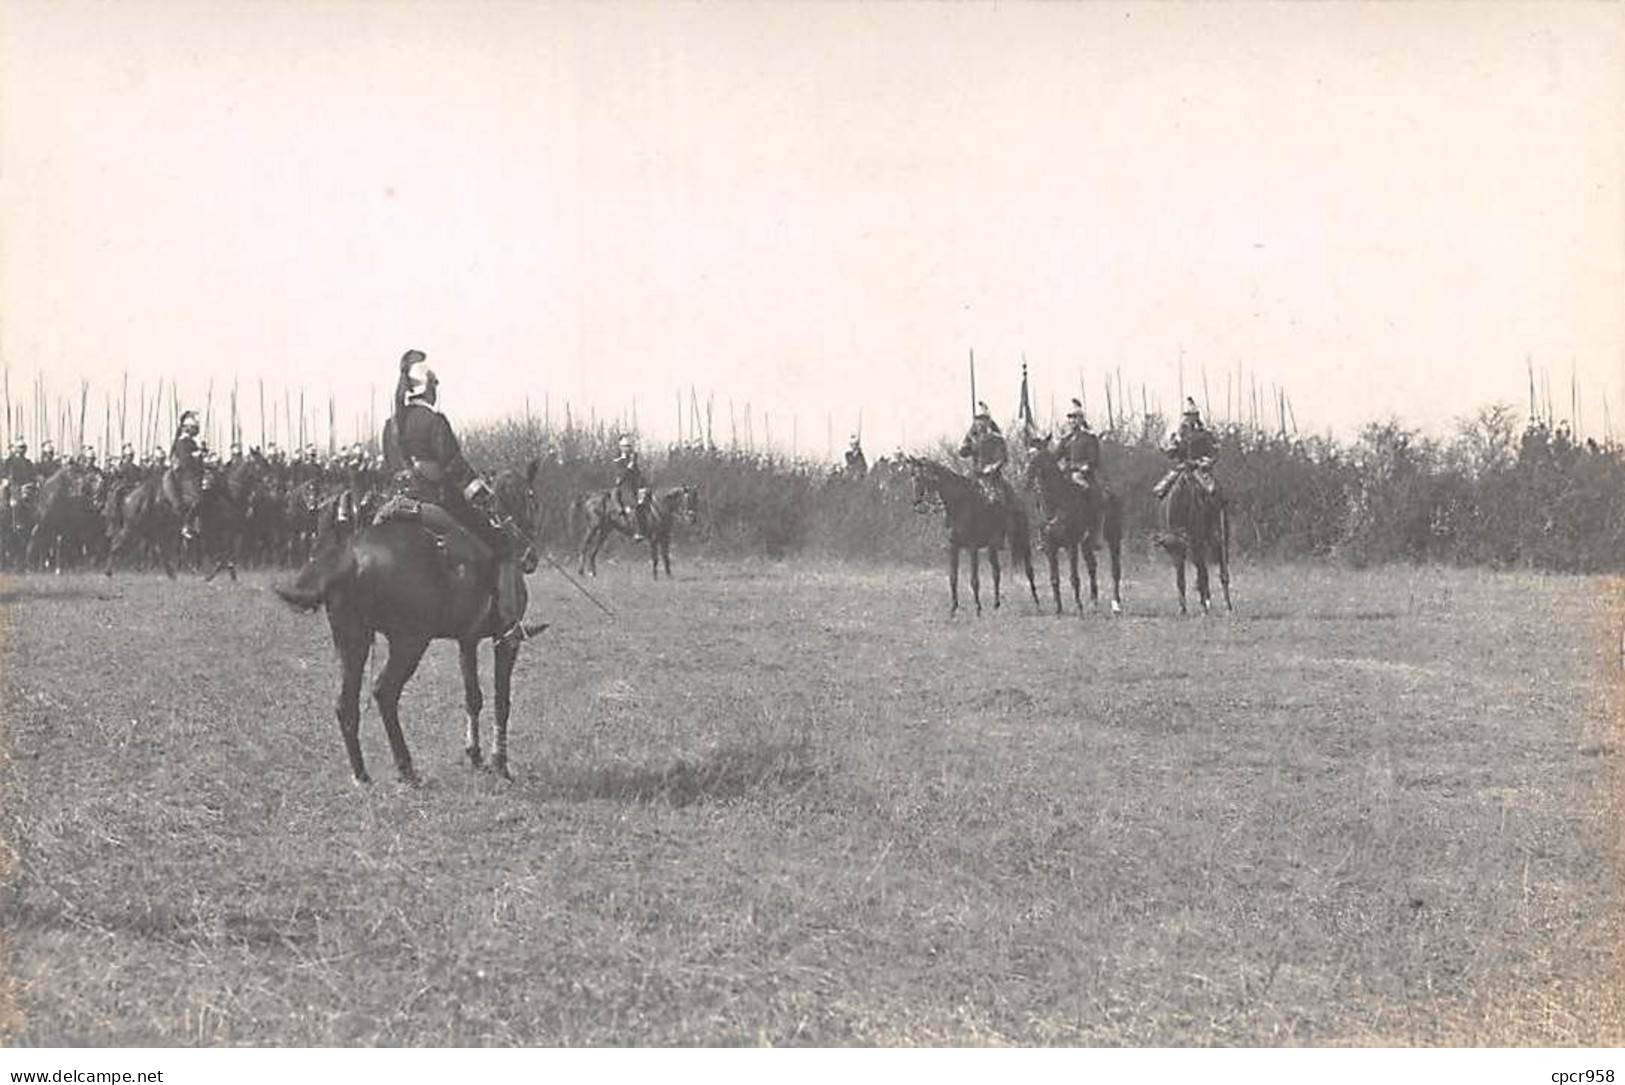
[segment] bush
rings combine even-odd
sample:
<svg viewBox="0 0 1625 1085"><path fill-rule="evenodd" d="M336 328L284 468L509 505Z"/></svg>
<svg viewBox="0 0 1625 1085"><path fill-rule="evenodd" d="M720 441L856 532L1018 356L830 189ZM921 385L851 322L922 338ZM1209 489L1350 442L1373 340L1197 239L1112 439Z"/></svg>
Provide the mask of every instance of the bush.
<svg viewBox="0 0 1625 1085"><path fill-rule="evenodd" d="M1367 425L1347 447L1329 438L1298 438L1242 426L1220 427L1218 478L1232 505L1232 545L1248 557L1265 559L1335 558L1355 564L1426 561L1586 572L1615 571L1625 565L1625 462L1618 450L1574 441L1567 427L1534 420L1519 435L1514 411L1496 404L1460 421L1450 440L1431 440L1394 419ZM945 541L940 516L916 513L907 475L882 459L865 481L848 480L825 467L734 449L682 446L645 451L646 472L656 487L693 483L701 493L701 523L685 532L690 544L718 556L814 557L889 562L935 562ZM540 457L541 538L549 547L574 548L584 527L570 516L574 498L612 485L615 434L602 427L553 430L531 421L510 420L468 431L464 452L486 471ZM1149 491L1169 465L1160 445L1165 420L1150 415L1135 432L1103 434L1105 476L1124 500L1125 534L1132 539L1157 529L1160 512ZM1012 438L1009 477L1019 488L1024 454ZM952 445L942 444L935 458L952 460Z"/></svg>

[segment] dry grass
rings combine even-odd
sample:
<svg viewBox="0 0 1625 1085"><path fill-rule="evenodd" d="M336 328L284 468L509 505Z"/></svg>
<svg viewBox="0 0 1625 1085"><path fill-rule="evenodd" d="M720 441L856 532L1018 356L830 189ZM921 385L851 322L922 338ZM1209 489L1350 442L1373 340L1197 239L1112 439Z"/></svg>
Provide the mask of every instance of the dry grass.
<svg viewBox="0 0 1625 1085"><path fill-rule="evenodd" d="M624 618L612 625L550 573L532 580L535 603L556 625L521 661L510 785L461 767L461 701L453 649L437 645L406 695L407 728L426 786L351 787L331 710L336 677L322 622L275 606L260 580L210 585L143 578L38 578L6 584L4 835L11 867L0 901L21 1044L1625 1044L1620 975L1620 849L1617 590L1600 580L1427 571L1242 570L1235 617L1179 620L1160 565L1129 580L1130 617L1053 620L1024 605L950 623L940 573L684 563L675 582L650 585L634 561L597 581ZM390 777L380 726L369 709L362 736L375 775Z"/></svg>

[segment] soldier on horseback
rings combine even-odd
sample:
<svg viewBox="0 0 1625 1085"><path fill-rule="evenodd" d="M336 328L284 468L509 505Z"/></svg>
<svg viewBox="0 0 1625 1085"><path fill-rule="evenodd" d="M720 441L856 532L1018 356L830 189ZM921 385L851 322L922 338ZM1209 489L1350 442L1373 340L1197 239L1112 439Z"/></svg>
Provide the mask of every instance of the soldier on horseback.
<svg viewBox="0 0 1625 1085"><path fill-rule="evenodd" d="M195 412L188 410L181 414L176 434L168 454L168 470L162 482L165 497L182 519L182 534L189 539L196 534L196 511L201 492L203 469L202 457L197 438L200 431L200 425Z"/></svg>
<svg viewBox="0 0 1625 1085"><path fill-rule="evenodd" d="M644 541L648 531L645 511L649 497L647 482L642 472L640 460L630 435L622 435L618 445L618 453L613 463L616 469L615 494L623 515L634 527L634 541Z"/></svg>
<svg viewBox="0 0 1625 1085"><path fill-rule="evenodd" d="M855 480L863 480L868 473L868 464L862 448L859 436L853 434L850 439L849 446L844 455L845 473L848 478Z"/></svg>
<svg viewBox="0 0 1625 1085"><path fill-rule="evenodd" d="M36 465L27 456L28 446L26 441L19 440L13 443L10 454L4 464L4 472L6 479L12 483L12 491L15 495L21 487L35 481L38 476Z"/></svg>
<svg viewBox="0 0 1625 1085"><path fill-rule="evenodd" d="M520 621L523 611L522 574L498 512L494 493L465 460L449 421L436 409L438 378L421 351L409 350L401 359L394 415L385 425L383 440L387 466L392 474L393 496L378 513L376 522L413 518L438 535L466 532L484 544L496 562L492 599L503 641L521 640L527 633ZM319 549L291 586L276 588L279 595L296 606L313 607L321 603L340 556L336 545Z"/></svg>
<svg viewBox="0 0 1625 1085"><path fill-rule="evenodd" d="M1067 417L1068 427L1061 436L1058 448L1058 464L1073 482L1085 489L1092 489L1101 475L1101 446L1099 437L1089 427L1081 401L1073 397Z"/></svg>
<svg viewBox="0 0 1625 1085"><path fill-rule="evenodd" d="M1166 452L1175 464L1153 488L1153 494L1159 499L1163 498L1181 472L1188 470L1205 494L1215 496L1217 487L1211 471L1218 454L1216 437L1203 424L1199 411L1193 399L1187 398L1180 427L1169 436Z"/></svg>
<svg viewBox="0 0 1625 1085"><path fill-rule="evenodd" d="M979 401L973 422L958 451L960 457L970 459L978 488L989 503L1004 508L1016 507L1015 493L1002 473L1008 461L1007 444L987 405Z"/></svg>

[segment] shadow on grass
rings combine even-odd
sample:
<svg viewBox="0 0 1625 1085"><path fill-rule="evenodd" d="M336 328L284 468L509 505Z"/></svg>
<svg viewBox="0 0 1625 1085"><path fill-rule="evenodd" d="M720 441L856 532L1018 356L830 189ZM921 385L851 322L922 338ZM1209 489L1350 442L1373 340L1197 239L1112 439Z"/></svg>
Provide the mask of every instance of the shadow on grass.
<svg viewBox="0 0 1625 1085"><path fill-rule="evenodd" d="M710 802L726 802L765 792L793 793L825 775L826 770L814 762L810 744L801 741L745 746L723 746L701 759L679 759L666 766L616 765L597 769L563 770L542 782L546 797L573 801L604 800L647 804L662 803L677 807Z"/></svg>
<svg viewBox="0 0 1625 1085"><path fill-rule="evenodd" d="M225 944L253 948L297 951L315 944L317 937L317 915L305 907L286 917L270 917L229 910L212 920L162 907L85 910L18 901L9 903L5 909L15 930L80 931L117 935L122 934L140 939L180 945Z"/></svg>
<svg viewBox="0 0 1625 1085"><path fill-rule="evenodd" d="M91 590L87 588L70 588L62 590L32 590L21 587L0 591L0 606L9 606L21 602L37 601L46 602L62 600L67 601L93 599L99 601L114 601L122 597L118 594Z"/></svg>

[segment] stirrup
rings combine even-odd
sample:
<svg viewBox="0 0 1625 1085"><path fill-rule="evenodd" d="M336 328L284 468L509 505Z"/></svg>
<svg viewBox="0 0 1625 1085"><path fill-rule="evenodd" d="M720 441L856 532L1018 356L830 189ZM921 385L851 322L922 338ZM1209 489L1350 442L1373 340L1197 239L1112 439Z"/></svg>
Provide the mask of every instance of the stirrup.
<svg viewBox="0 0 1625 1085"><path fill-rule="evenodd" d="M527 625L520 620L514 622L510 628L494 638L498 643L507 643L516 644L535 636L548 628L548 623L532 623Z"/></svg>

